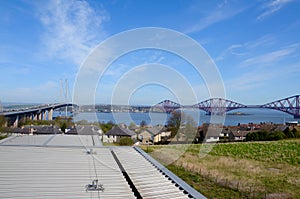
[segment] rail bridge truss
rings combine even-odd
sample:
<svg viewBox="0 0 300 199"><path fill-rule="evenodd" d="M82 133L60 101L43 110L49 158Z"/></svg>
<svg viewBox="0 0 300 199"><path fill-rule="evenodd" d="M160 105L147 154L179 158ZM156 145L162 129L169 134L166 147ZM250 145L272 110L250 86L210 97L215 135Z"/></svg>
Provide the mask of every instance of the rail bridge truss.
<svg viewBox="0 0 300 199"><path fill-rule="evenodd" d="M294 118L300 118L300 95L293 96L278 100L261 105L246 105L230 100L222 98L212 98L201 102L194 105L181 105L177 103L170 100L165 100L157 104L153 107L157 108L167 113L170 113L178 109L185 108L192 108L202 110L206 112L207 114L220 115L224 114L229 111L242 108L263 108L276 110L284 112L294 116Z"/></svg>

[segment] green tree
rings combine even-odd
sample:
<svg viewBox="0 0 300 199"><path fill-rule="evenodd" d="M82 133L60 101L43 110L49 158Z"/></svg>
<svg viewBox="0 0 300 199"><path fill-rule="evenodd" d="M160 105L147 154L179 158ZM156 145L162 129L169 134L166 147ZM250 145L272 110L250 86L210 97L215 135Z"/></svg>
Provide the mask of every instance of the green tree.
<svg viewBox="0 0 300 199"><path fill-rule="evenodd" d="M65 129L67 128L67 125L64 121L60 126L61 131L64 133L65 133Z"/></svg>
<svg viewBox="0 0 300 199"><path fill-rule="evenodd" d="M1 115L0 118L0 127L5 127L7 121L5 117Z"/></svg>
<svg viewBox="0 0 300 199"><path fill-rule="evenodd" d="M194 119L190 116L189 115L184 118L185 122L185 124L184 133L186 137L186 141L191 143L195 139L197 132L197 124Z"/></svg>
<svg viewBox="0 0 300 199"><path fill-rule="evenodd" d="M285 134L283 132L279 131L274 131L276 132L271 132L268 137L268 140L272 141L275 140L280 140L285 138Z"/></svg>
<svg viewBox="0 0 300 199"><path fill-rule="evenodd" d="M285 134L285 138L294 138L294 134L293 133L288 126L283 132Z"/></svg>
<svg viewBox="0 0 300 199"><path fill-rule="evenodd" d="M131 122L128 128L131 130L135 129L137 127L135 123L133 122Z"/></svg>
<svg viewBox="0 0 300 199"><path fill-rule="evenodd" d="M253 133L248 133L246 136L246 141L259 141L260 137L259 139L259 136L257 132L251 132Z"/></svg>
<svg viewBox="0 0 300 199"><path fill-rule="evenodd" d="M295 128L293 129L295 129L294 136L296 138L300 138L300 131Z"/></svg>
<svg viewBox="0 0 300 199"><path fill-rule="evenodd" d="M178 141L179 133L179 131L178 133L181 124L181 120L182 116L181 111L174 111L170 117L167 122L167 126L168 128L171 132L171 138L174 138L176 136L177 141Z"/></svg>
<svg viewBox="0 0 300 199"><path fill-rule="evenodd" d="M0 116L0 134L2 132L5 127L7 123L7 121L5 117L4 116Z"/></svg>
<svg viewBox="0 0 300 199"><path fill-rule="evenodd" d="M269 134L269 132L264 130L265 131L259 131L258 133L259 141L264 141L268 140Z"/></svg>
<svg viewBox="0 0 300 199"><path fill-rule="evenodd" d="M142 128L146 126L147 126L147 124L145 120L142 120L140 123L140 127L142 127Z"/></svg>
<svg viewBox="0 0 300 199"><path fill-rule="evenodd" d="M102 129L103 133L105 133L112 129L115 124L111 121L110 121L106 123L100 123L100 128Z"/></svg>

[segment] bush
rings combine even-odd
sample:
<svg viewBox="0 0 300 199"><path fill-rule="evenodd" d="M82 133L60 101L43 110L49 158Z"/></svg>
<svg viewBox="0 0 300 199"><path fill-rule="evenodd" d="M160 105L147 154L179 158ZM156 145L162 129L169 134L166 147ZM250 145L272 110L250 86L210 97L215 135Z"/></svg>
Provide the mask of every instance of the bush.
<svg viewBox="0 0 300 199"><path fill-rule="evenodd" d="M122 137L121 139L120 137L119 144L121 146L130 146L134 144L132 143L134 143L132 139L128 137Z"/></svg>
<svg viewBox="0 0 300 199"><path fill-rule="evenodd" d="M280 131L275 131L277 132L273 132L269 134L268 139L268 140L272 141L273 140L280 140L285 138L285 134L284 133Z"/></svg>

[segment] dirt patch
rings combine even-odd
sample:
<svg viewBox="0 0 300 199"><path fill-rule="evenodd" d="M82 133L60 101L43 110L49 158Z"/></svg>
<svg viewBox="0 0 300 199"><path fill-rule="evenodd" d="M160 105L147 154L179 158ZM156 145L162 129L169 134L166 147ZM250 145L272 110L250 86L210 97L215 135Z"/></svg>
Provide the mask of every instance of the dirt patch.
<svg viewBox="0 0 300 199"><path fill-rule="evenodd" d="M266 195L266 199L289 199L293 197L289 194L285 193L273 193Z"/></svg>
<svg viewBox="0 0 300 199"><path fill-rule="evenodd" d="M281 170L277 168L267 168L268 171L279 173Z"/></svg>

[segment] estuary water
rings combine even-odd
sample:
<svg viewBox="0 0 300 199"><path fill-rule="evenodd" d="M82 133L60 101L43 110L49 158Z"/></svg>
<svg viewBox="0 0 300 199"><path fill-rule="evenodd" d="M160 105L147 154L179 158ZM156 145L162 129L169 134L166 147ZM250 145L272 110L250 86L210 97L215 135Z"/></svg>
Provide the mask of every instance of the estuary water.
<svg viewBox="0 0 300 199"><path fill-rule="evenodd" d="M144 121L149 125L166 124L167 121L171 114L153 112L147 113L129 113L125 112L107 113L95 112L97 113L87 112L80 112L74 116L74 121L86 120L89 122L107 122L111 121L118 124L123 123L128 125L132 122L139 124ZM296 121L300 122L300 119L294 119L293 116L283 112L275 110L267 109L238 109L227 113L229 114L225 115L224 125L234 125L243 124L254 123L262 123L260 122L282 124L289 121ZM197 110L184 110L185 114L190 116L197 122L198 120L198 125L205 123L211 122L211 116L205 114L205 112Z"/></svg>

